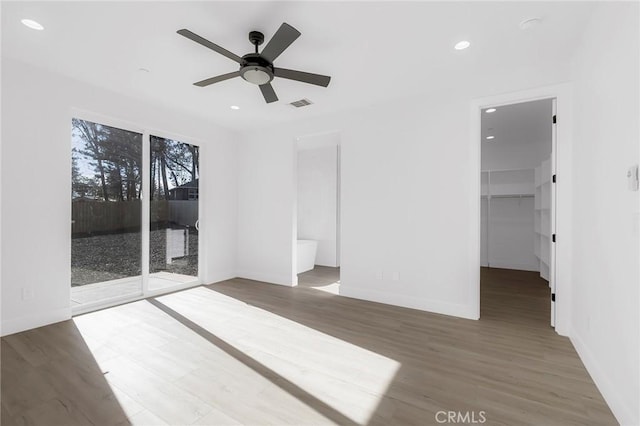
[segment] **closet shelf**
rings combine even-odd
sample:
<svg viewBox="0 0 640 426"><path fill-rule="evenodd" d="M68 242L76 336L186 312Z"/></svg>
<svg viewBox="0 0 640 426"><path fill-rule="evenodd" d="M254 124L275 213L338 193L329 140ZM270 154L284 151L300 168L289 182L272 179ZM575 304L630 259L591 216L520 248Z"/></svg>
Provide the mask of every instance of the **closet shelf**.
<svg viewBox="0 0 640 426"><path fill-rule="evenodd" d="M550 204L552 191L551 164L550 159L546 159L536 168L534 173L535 185L535 201L534 205L535 217L534 231L536 236L535 250L535 254L538 259L540 268L540 276L549 281L549 272L551 240L551 229Z"/></svg>

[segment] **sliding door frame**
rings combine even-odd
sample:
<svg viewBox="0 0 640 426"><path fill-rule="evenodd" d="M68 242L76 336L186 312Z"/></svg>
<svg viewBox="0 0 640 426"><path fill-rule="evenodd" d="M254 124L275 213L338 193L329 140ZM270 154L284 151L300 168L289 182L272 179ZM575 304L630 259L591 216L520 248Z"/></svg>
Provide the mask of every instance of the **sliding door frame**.
<svg viewBox="0 0 640 426"><path fill-rule="evenodd" d="M204 272L206 246L200 236L207 229L206 221L200 221L198 228L198 276L194 280L167 288L153 291L149 290L150 254L150 177L149 171L151 155L151 146L150 139L151 135L174 140L199 147L199 183L198 206L198 219L202 217L204 203L202 199L207 190L202 171L206 169L201 167L201 159L206 157L202 153L207 151L203 143L197 139L137 124L133 122L77 108L71 108L68 123L74 118L141 134L142 138L142 165L141 230L141 289L140 293L106 299L88 303L71 308L72 316L90 312L118 305L132 302L201 285ZM69 150L69 169L71 169L71 150ZM71 247L71 234L69 230L69 247ZM71 293L71 287L69 282L69 290Z"/></svg>

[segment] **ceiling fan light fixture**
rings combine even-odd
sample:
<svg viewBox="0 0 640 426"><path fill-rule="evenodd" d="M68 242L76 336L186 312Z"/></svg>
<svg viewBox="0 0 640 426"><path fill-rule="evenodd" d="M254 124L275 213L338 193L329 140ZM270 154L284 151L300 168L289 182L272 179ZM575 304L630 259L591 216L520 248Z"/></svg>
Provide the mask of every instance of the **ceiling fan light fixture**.
<svg viewBox="0 0 640 426"><path fill-rule="evenodd" d="M253 84L262 85L268 83L273 79L273 75L268 68L259 66L248 66L241 69L241 75L244 80Z"/></svg>

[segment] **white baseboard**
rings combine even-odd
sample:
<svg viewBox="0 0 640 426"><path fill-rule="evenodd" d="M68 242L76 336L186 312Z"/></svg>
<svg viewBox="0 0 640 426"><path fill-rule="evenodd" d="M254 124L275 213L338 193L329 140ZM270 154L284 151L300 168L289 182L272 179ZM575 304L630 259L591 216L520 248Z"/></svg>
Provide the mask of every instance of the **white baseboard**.
<svg viewBox="0 0 640 426"><path fill-rule="evenodd" d="M40 327L54 323L67 320L71 318L71 308L68 307L58 309L41 313L21 317L3 321L1 325L1 335L4 336Z"/></svg>
<svg viewBox="0 0 640 426"><path fill-rule="evenodd" d="M292 276L281 276L249 271L238 271L236 275L237 278L242 278L274 284L282 285L291 287L297 285L297 276L295 282L292 282Z"/></svg>
<svg viewBox="0 0 640 426"><path fill-rule="evenodd" d="M315 264L315 266L322 266L331 267L335 268L340 266L334 261L328 261L326 262L316 259Z"/></svg>
<svg viewBox="0 0 640 426"><path fill-rule="evenodd" d="M448 303L430 299L426 299L400 295L368 289L346 286L342 283L339 294L342 296L365 300L420 310L435 313L475 320L479 319L473 306Z"/></svg>
<svg viewBox="0 0 640 426"><path fill-rule="evenodd" d="M507 263L499 262L491 262L489 267L493 268L504 269L518 270L538 272L539 270L539 265L523 264L512 263L506 262Z"/></svg>
<svg viewBox="0 0 640 426"><path fill-rule="evenodd" d="M571 334L570 339L579 356L597 387L619 423L623 426L634 426L639 424L640 420L631 408L625 405L625 402L620 399L619 393L604 372L597 361L580 336L579 337L574 330Z"/></svg>
<svg viewBox="0 0 640 426"><path fill-rule="evenodd" d="M230 280L237 277L237 274L233 271L226 271L228 272L212 274L213 275L206 280L205 280L203 284L206 285L214 283L218 283L224 281Z"/></svg>

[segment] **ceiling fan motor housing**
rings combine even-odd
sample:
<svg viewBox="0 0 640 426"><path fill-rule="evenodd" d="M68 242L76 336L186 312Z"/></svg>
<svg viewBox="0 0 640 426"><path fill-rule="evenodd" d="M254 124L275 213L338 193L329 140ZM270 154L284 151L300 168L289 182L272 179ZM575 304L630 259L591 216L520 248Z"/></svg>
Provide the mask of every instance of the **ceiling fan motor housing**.
<svg viewBox="0 0 640 426"><path fill-rule="evenodd" d="M240 74L243 79L251 83L258 85L266 84L273 80L274 76L273 69L273 65L259 54L255 53L250 53L242 57L242 61L240 67Z"/></svg>
<svg viewBox="0 0 640 426"><path fill-rule="evenodd" d="M251 43L257 46L260 45L264 42L264 34L258 31L251 31L249 34L249 39Z"/></svg>

